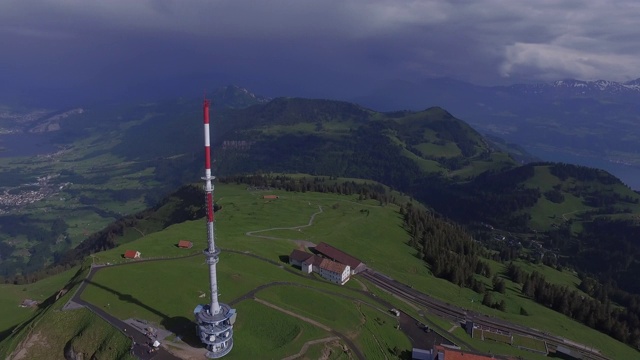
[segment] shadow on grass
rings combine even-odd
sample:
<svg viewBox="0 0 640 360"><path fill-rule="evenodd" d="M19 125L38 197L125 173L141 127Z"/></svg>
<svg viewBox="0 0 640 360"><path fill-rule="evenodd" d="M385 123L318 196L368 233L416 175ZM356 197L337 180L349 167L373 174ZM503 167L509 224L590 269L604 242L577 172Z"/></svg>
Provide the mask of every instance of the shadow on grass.
<svg viewBox="0 0 640 360"><path fill-rule="evenodd" d="M394 347L394 349L389 348L387 349L390 354L401 360L411 360L412 358L412 351L408 350L401 350L396 347Z"/></svg>
<svg viewBox="0 0 640 360"><path fill-rule="evenodd" d="M15 325L3 331L0 331L0 341L9 338L9 337L18 326L19 325Z"/></svg>
<svg viewBox="0 0 640 360"><path fill-rule="evenodd" d="M566 354L559 352L549 352L548 357L555 359L574 360L578 360L579 358Z"/></svg>
<svg viewBox="0 0 640 360"><path fill-rule="evenodd" d="M202 348L203 344L202 343L197 336L196 331L196 326L195 322L190 319L180 316L175 317L165 318L159 324L169 331L179 336L182 341L192 347L197 348Z"/></svg>
<svg viewBox="0 0 640 360"><path fill-rule="evenodd" d="M84 280L76 280L70 282L63 287L60 291L53 294L37 305L38 309L43 310L54 304L59 298L65 295L68 291L72 290L75 285L82 282Z"/></svg>
<svg viewBox="0 0 640 360"><path fill-rule="evenodd" d="M280 262L287 264L289 263L289 256L287 255L280 255L279 258Z"/></svg>
<svg viewBox="0 0 640 360"><path fill-rule="evenodd" d="M120 301L126 302L142 308L156 315L162 319L160 323L164 328L178 336L187 344L193 347L202 347L202 344L196 336L196 323L190 319L181 316L175 317L170 317L154 308L142 302L130 294L124 294L107 286L91 281L86 281L90 284L107 291L117 296Z"/></svg>
<svg viewBox="0 0 640 360"><path fill-rule="evenodd" d="M167 316L161 312L143 303L133 296L129 294L125 294L118 291L109 287L95 282L90 280L86 280L87 283L94 286L107 291L117 296L119 300L130 303L143 308L148 311L153 313L162 318L166 320Z"/></svg>

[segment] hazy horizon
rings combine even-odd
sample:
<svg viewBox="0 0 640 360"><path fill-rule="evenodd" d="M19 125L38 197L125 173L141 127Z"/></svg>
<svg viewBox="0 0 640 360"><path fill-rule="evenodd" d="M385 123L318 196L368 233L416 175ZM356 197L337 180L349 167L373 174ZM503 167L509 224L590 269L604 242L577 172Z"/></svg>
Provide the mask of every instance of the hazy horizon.
<svg viewBox="0 0 640 360"><path fill-rule="evenodd" d="M0 44L3 50L0 67L0 103L15 101L51 104L132 99L139 100L184 96L228 84L237 84L267 96L297 96L347 99L392 81L419 82L427 78L445 77L481 85L495 85L528 82L544 82L567 78L627 81L640 77L640 29L633 25L640 14L640 5L632 1L533 1L522 3L497 0L467 1L305 1L284 0L265 3L192 0L186 1L157 0L92 2L73 0L50 0L28 1L10 0L0 3Z"/></svg>

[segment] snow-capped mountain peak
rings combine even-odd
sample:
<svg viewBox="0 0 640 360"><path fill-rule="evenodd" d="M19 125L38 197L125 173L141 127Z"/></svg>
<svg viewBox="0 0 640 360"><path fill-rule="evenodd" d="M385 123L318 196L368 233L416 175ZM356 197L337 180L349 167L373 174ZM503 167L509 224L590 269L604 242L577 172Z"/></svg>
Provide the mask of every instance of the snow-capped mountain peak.
<svg viewBox="0 0 640 360"><path fill-rule="evenodd" d="M608 96L631 95L633 96L640 95L640 78L638 79L622 83L608 80L583 81L583 80L570 79L558 80L551 83L543 83L522 85L522 84L509 86L510 89L522 94L527 94L559 96Z"/></svg>

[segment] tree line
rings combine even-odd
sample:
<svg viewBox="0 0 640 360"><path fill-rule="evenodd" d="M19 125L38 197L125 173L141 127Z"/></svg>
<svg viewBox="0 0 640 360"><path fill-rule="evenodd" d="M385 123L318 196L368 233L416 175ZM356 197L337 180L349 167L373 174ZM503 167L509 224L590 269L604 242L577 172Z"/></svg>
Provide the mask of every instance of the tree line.
<svg viewBox="0 0 640 360"><path fill-rule="evenodd" d="M640 303L637 297L632 300L636 303L635 307L620 308L614 305L610 298L606 294L599 299L589 296L563 285L553 284L547 281L543 275L538 272L527 273L511 262L507 268L507 275L515 282L522 285L521 291L523 295L532 299L540 304L572 318L592 328L609 335L618 340L635 347L640 344L640 308L636 305ZM596 294L597 282L583 280L580 288L586 290L587 295Z"/></svg>
<svg viewBox="0 0 640 360"><path fill-rule="evenodd" d="M457 285L470 288L479 293L484 293L486 290L484 284L473 276L477 274L490 278L492 274L490 266L485 262L480 260L480 256L484 253L483 247L472 239L470 235L460 226L447 221L435 213L408 203L399 210L403 216L405 227L410 236L409 243L416 251L416 256L429 264L433 275L447 280Z"/></svg>

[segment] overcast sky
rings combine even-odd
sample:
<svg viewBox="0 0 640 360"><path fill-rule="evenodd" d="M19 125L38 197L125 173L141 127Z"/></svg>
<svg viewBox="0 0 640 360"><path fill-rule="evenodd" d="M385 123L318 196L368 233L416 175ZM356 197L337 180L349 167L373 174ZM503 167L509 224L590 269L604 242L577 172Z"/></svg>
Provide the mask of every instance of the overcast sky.
<svg viewBox="0 0 640 360"><path fill-rule="evenodd" d="M231 82L270 96L291 95L345 98L357 96L388 81L403 80L416 82L428 77L449 77L478 84L501 84L574 78L589 80L601 79L625 81L640 77L640 2L636 0L422 0L268 0L111 0L97 1L75 0L1 0L0 6L0 96L5 98L29 95L48 98L106 96L135 93L143 97L185 95Z"/></svg>

